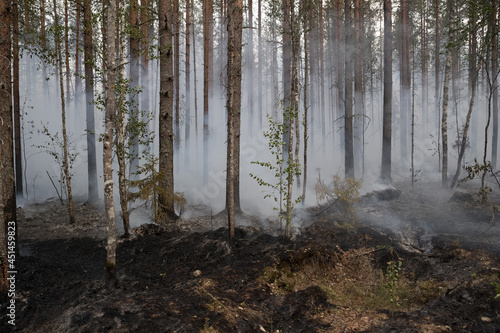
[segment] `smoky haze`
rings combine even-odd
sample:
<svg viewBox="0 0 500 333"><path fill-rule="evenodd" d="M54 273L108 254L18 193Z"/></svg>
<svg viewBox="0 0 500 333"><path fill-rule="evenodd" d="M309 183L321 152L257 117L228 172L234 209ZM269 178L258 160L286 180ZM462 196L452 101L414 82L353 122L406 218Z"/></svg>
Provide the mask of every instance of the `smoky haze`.
<svg viewBox="0 0 500 333"><path fill-rule="evenodd" d="M225 62L225 42L221 35L224 30L219 11L214 16L214 73L213 94L209 101L208 166L203 164L203 42L200 8L195 7L193 15L195 41L191 40L190 100L186 100L185 43L185 23L181 24L180 83L180 131L175 139L180 143L174 157L175 190L184 193L189 205L205 205L215 213L225 207L226 129ZM270 4L263 5L261 39L257 30L257 5L254 1L252 23L245 14L244 33L241 121L240 188L242 210L258 216L273 216L274 201L263 198L266 190L250 177L252 173L270 182L276 181L270 171L251 163L273 161L264 132L269 128L266 113L280 121L282 115L283 81L280 18L271 16ZM312 23L309 32L301 35L301 50L299 55L300 109L300 142L299 157L302 165L304 148L304 92L307 92L308 161L305 206L317 205L314 187L318 175L329 182L335 174L344 175L344 98L342 68L337 68L338 46L349 57L355 57L355 43L337 45L334 15L325 15L324 31L320 33L318 24ZM26 184L25 195L29 202L40 202L57 195L48 173L60 192L61 168L52 154L61 148L50 145L57 132L61 138L61 125L59 89L53 66L47 65L48 80L42 77L43 60L25 51L21 60L21 106L23 113L23 149ZM380 7L378 3L364 2L372 18L366 18L362 52L363 60L363 94L353 94L355 165L355 177L363 181L363 193L379 188L382 144L382 39ZM439 179L442 145L440 128L444 71L444 46L448 43L444 24L439 50L430 41L427 53L428 77L426 87L422 79L420 49L410 51L412 87L402 95L410 96L414 119L414 169L420 182L433 182ZM411 116L401 117L399 55L396 44L393 56L392 145L392 180L396 181L411 181ZM67 108L70 149L75 155L72 172L75 197L84 201L87 194L87 154L84 93L74 91L74 76L70 75L72 90ZM458 155L456 142L460 139L470 101L469 76L466 68L458 68L458 75L453 77L448 118L449 178L455 173ZM485 129L488 119L488 85L483 74L477 94L469 134L469 146L465 154L464 166L483 159ZM159 80L157 59L151 59L149 69L149 110L153 116L148 126L154 135L151 145L152 152L158 156L158 106ZM99 194L102 199L102 145L98 140L103 131L103 110L96 106L95 113ZM441 63L437 85L433 76L435 57L440 57ZM308 82L305 86L305 38L308 44ZM103 92L98 72L94 88L97 97ZM133 225L149 222L144 216L136 215ZM464 45L458 55L464 60L469 49ZM393 26L397 26L398 8L393 8ZM191 134L186 138L186 125L189 121ZM190 106L190 118L185 113L187 102ZM294 187L296 198L303 191ZM429 28L428 39L436 33ZM50 136L42 133L45 125ZM491 126L487 136L492 141ZM416 13L414 23L421 19ZM196 56L196 76L193 64ZM491 160L490 145L487 160ZM204 184L204 172L209 176ZM151 35L157 31L154 25ZM423 100L425 88L427 100ZM75 52L73 43L72 58Z"/></svg>

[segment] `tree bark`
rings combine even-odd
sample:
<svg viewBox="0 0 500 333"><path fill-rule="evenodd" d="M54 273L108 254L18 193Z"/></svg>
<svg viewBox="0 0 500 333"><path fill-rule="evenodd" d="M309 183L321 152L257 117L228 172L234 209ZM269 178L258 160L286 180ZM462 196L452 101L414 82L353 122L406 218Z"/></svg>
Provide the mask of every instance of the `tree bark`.
<svg viewBox="0 0 500 333"><path fill-rule="evenodd" d="M108 282L109 289L113 289L117 285L116 276L116 250L117 244L116 240L115 211L113 201L113 170L112 163L113 141L113 132L116 109L115 85L116 81L116 61L116 0L108 0L107 19L107 36L106 69L107 79L105 83L106 100L105 105L105 129L103 141L103 163L104 185L104 199L105 205L107 226L106 263Z"/></svg>
<svg viewBox="0 0 500 333"><path fill-rule="evenodd" d="M408 159L408 126L409 124L408 119L411 108L411 102L410 93L411 85L409 57L409 17L408 0L401 0L401 39L400 62L401 71L400 72L400 138L401 160L404 166Z"/></svg>
<svg viewBox="0 0 500 333"><path fill-rule="evenodd" d="M159 5L159 22L160 36L159 40L160 62L160 109L159 113L160 119L159 168L160 172L164 172L164 178L162 182L162 187L172 194L171 198L160 196L160 204L165 222L170 219L176 219L173 196L174 190L174 178L173 174L174 164L174 144L173 121L173 94L174 86L172 50L172 26L171 5L169 0L160 0Z"/></svg>
<svg viewBox="0 0 500 333"><path fill-rule="evenodd" d="M16 201L14 177L14 170L13 141L14 131L13 127L12 106L11 58L11 41L10 26L11 24L10 1L2 0L0 2L0 97L3 101L0 105L0 230L0 292L6 292L8 289L8 271L6 235L5 234L7 223L14 222L17 231L16 214Z"/></svg>
<svg viewBox="0 0 500 333"><path fill-rule="evenodd" d="M174 45L174 108L175 106L174 115L175 115L174 126L175 131L174 134L174 151L179 154L180 150L180 37L180 19L179 4L179 0L173 0L173 21L174 29L173 33Z"/></svg>
<svg viewBox="0 0 500 333"><path fill-rule="evenodd" d="M191 66L190 61L191 53L190 46L191 32L190 5L190 0L186 0L186 25L185 58L185 94L186 98L185 103L185 118L186 123L185 128L185 145L186 149L185 154L185 166L189 168L189 158L190 152L189 145L191 134Z"/></svg>
<svg viewBox="0 0 500 333"><path fill-rule="evenodd" d="M129 15L129 25L130 33L129 37L130 57L129 72L130 70L130 87L131 91L129 94L130 109L129 118L130 118L129 123L137 123L139 120L139 102L138 97L139 95L137 91L139 87L140 73L139 69L140 61L140 31L138 15L139 11L138 0L130 0ZM139 143L139 133L137 133L137 127L130 134L130 144L129 148L130 160L130 172L134 173L138 171L140 150Z"/></svg>
<svg viewBox="0 0 500 333"><path fill-rule="evenodd" d="M149 75L149 21L149 16L148 12L149 8L149 0L141 0L140 15L140 19L141 23L140 27L141 33L141 41L140 45L141 49L141 84L142 88L141 97L141 110L147 113L143 115L143 121L147 123L149 122L148 115L150 111L149 94L150 90ZM149 152L149 145L145 147Z"/></svg>
<svg viewBox="0 0 500 333"><path fill-rule="evenodd" d="M391 0L384 0L384 61L384 74L383 109L383 128L382 151L382 159L381 178L383 182L390 183L391 181L391 175L392 161L391 157L392 133L392 13L392 5Z"/></svg>
<svg viewBox="0 0 500 333"><path fill-rule="evenodd" d="M18 2L12 2L12 20L13 64L13 102L14 122L15 140L14 144L15 150L15 159L16 191L17 196L21 198L23 197L23 172L22 163L21 140L21 124L19 78L19 17Z"/></svg>
<svg viewBox="0 0 500 333"><path fill-rule="evenodd" d="M68 153L68 141L66 125L66 103L63 79L63 73L62 66L63 68L62 47L62 43L60 38L60 34L56 32L55 35L55 43L57 60L56 65L59 72L59 83L61 102L61 115L62 125L63 147L63 170L65 178L67 194L69 219L71 225L75 222L75 219L73 205L72 189L71 182L70 163ZM59 26L59 21L56 9L57 9L56 0L53 0L54 12L54 18L56 27Z"/></svg>
<svg viewBox="0 0 500 333"><path fill-rule="evenodd" d="M345 113L344 117L345 125L344 133L345 141L345 178L355 178L354 165L353 136L353 111L352 104L353 100L352 73L352 52L347 52L346 48L345 57ZM352 41L352 26L351 8L352 4L351 0L345 0L345 45L349 45Z"/></svg>
<svg viewBox="0 0 500 333"><path fill-rule="evenodd" d="M233 241L235 232L235 208L236 210L235 195L236 169L239 163L235 163L239 158L239 150L235 143L236 139L236 127L240 125L235 121L239 116L241 105L242 52L242 34L243 12L243 0L229 0L228 31L228 51L227 78L228 82L227 99L228 127L227 148L227 173L226 196L226 205L228 213L229 240Z"/></svg>
<svg viewBox="0 0 500 333"><path fill-rule="evenodd" d="M491 52L491 77L493 82L492 89L493 96L492 97L493 130L492 133L492 156L491 161L493 169L496 169L498 157L498 139L499 119L498 96L498 47L497 16L498 11L497 4L496 0L492 0L491 27L491 39L492 37L491 43L492 47Z"/></svg>
<svg viewBox="0 0 500 333"><path fill-rule="evenodd" d="M209 145L208 141L209 139L209 97L212 94L211 89L212 72L213 52L212 48L213 46L211 33L213 32L212 22L213 10L213 5L212 0L203 0L203 21L204 27L203 31L204 35L204 81L203 104L204 113L203 124L203 183L208 184L208 167Z"/></svg>
<svg viewBox="0 0 500 333"><path fill-rule="evenodd" d="M94 63L92 33L92 21L91 0L85 0L84 15L84 51L85 73L86 128L87 144L88 176L88 202L96 202L98 198L97 171L96 157L95 140L95 128L94 107L93 103L94 97L93 84L94 86L94 76L93 69Z"/></svg>
<svg viewBox="0 0 500 333"><path fill-rule="evenodd" d="M447 132L448 128L447 123L448 105L449 97L449 88L451 73L451 69L452 55L451 50L452 49L448 48L446 61L443 94L442 123L441 121L442 143L442 186L447 188L448 184L448 174L447 176L448 168L448 136Z"/></svg>

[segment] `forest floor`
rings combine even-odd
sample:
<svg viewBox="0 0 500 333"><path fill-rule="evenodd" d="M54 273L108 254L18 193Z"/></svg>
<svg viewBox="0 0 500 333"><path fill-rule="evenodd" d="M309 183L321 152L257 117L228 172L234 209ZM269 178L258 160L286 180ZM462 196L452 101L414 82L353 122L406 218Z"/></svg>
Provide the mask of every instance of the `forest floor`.
<svg viewBox="0 0 500 333"><path fill-rule="evenodd" d="M396 183L394 187L402 192L400 196L387 201L381 196L363 200L356 208L356 222L350 221L339 209L319 207L302 211L293 239L287 243L262 226L270 223L250 216L239 216L236 237L233 244L228 244L224 216L200 216L178 221L175 225L161 226L146 224L134 229L129 239L120 239L117 252L117 272L120 284L116 290L107 290L105 276L105 225L102 207L81 204L76 207L76 225L68 224L66 208L57 200L19 208L19 256L16 261L16 326L10 326L3 315L0 331L37 332L402 332L500 332L500 298L495 298L500 292L500 226L496 225L490 208L473 199L478 187L470 185L458 195L435 184L419 184L413 189L406 183ZM7 301L2 299L2 313L6 312Z"/></svg>

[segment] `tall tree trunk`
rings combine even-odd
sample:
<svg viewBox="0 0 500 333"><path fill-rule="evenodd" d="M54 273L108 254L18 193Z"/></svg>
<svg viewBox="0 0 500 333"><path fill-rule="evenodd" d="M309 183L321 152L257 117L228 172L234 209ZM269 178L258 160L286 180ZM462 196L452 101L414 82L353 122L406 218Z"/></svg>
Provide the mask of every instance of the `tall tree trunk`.
<svg viewBox="0 0 500 333"><path fill-rule="evenodd" d="M105 129L103 141L103 163L104 185L104 198L107 224L106 265L108 281L108 285L111 289L116 287L116 246L117 248L115 225L115 211L113 201L113 170L112 166L113 136L114 121L116 110L115 84L116 80L116 48L116 0L108 0L107 19L107 50L106 69L107 79L105 83L106 100L105 105Z"/></svg>
<svg viewBox="0 0 500 333"><path fill-rule="evenodd" d="M174 149L175 153L180 153L180 21L179 0L173 0L173 22L174 52L174 106L175 108L174 113L175 117L174 124Z"/></svg>
<svg viewBox="0 0 500 333"><path fill-rule="evenodd" d="M88 172L88 202L96 202L98 198L97 171L95 139L95 128L94 107L93 103L94 97L94 92L93 88L94 82L93 70L94 62L93 52L92 29L93 24L92 19L91 0L85 0L84 15L84 51L85 73L85 83L86 125Z"/></svg>
<svg viewBox="0 0 500 333"><path fill-rule="evenodd" d="M150 109L149 98L150 87L149 78L149 22L149 0L141 0L140 15L140 19L141 23L140 27L141 33L141 75L140 73L141 79L142 90L141 95L141 110L147 113L149 113ZM143 120L146 124L149 121L148 114L143 115ZM145 147L149 150L149 145Z"/></svg>
<svg viewBox="0 0 500 333"><path fill-rule="evenodd" d="M447 133L448 129L447 120L448 109L449 93L449 88L451 73L451 69L452 55L451 50L452 49L448 48L446 61L443 94L442 123L441 121L442 143L442 186L447 188L448 184L448 170L447 168L448 164L448 137Z"/></svg>
<svg viewBox="0 0 500 333"><path fill-rule="evenodd" d="M126 35L125 24L125 0L120 0L118 3L119 8L118 15L118 31L117 29L119 44L118 46L119 54L118 74L119 78L117 82L119 86L119 95L116 107L116 112L117 118L115 122L115 129L116 135L115 140L116 150L116 154L118 162L118 171L119 193L120 198L121 214L124 230L124 237L129 238L130 220L130 213L128 203L128 189L126 175L126 158L125 135L125 120L126 106L125 102L126 96L126 87L124 83L126 80L125 76L126 48L126 44L125 39Z"/></svg>
<svg viewBox="0 0 500 333"><path fill-rule="evenodd" d="M325 104L325 82L324 75L325 77L324 62L324 29L323 6L323 0L319 0L318 5L318 10L319 32L318 36L319 56L319 66L318 70L319 86L319 110L321 113L321 117L322 125L321 123L322 141L323 143L322 145L323 149L326 145L324 144L326 139L326 123L327 125L326 112L327 108ZM297 137L298 139L298 132Z"/></svg>
<svg viewBox="0 0 500 333"><path fill-rule="evenodd" d="M355 42L353 59L354 57L354 108L355 106L354 114L355 116L353 120L356 143L354 146L355 158L358 162L362 162L362 144L361 140L364 128L362 124L364 112L363 107L362 77L362 69L363 65L362 56L362 44L361 40L362 28L361 0L355 0L355 8L354 12L355 20Z"/></svg>
<svg viewBox="0 0 500 333"><path fill-rule="evenodd" d="M196 53L196 40L195 25L194 20L192 23L191 21L192 30L193 52L193 69L194 85L193 83L194 89L194 112L195 110L194 118L195 122L194 126L195 130L196 149L198 149L198 133L199 135L198 126L198 109L197 80L197 76ZM194 1L191 1L191 12L194 16Z"/></svg>
<svg viewBox="0 0 500 333"><path fill-rule="evenodd" d="M204 27L203 31L204 35L204 81L203 104L204 113L203 122L203 183L208 184L208 170L209 142L208 144L209 136L209 98L212 94L211 89L211 82L213 78L211 71L213 67L212 64L213 59L212 40L213 37L211 35L213 31L212 23L213 11L213 5L212 0L203 0L203 19Z"/></svg>
<svg viewBox="0 0 500 333"><path fill-rule="evenodd" d="M66 82L66 97L67 103L65 104L69 104L71 87L70 89L70 64L69 57L70 59L69 42L69 27L68 20L69 22L68 4L68 0L64 0L64 15L65 13L64 20L64 30L65 58L65 66L66 74L65 72Z"/></svg>
<svg viewBox="0 0 500 333"><path fill-rule="evenodd" d="M236 169L240 163L236 163L239 158L239 150L235 143L236 137L236 128L240 123L234 120L239 117L241 105L242 52L242 34L243 12L243 0L229 0L228 31L228 57L227 72L228 76L227 105L228 122L227 161L227 170L226 205L228 212L229 238L231 242L234 238L235 230L235 208L236 210L235 195Z"/></svg>
<svg viewBox="0 0 500 333"><path fill-rule="evenodd" d="M190 45L191 33L190 4L190 0L186 0L186 21L185 62L185 116L186 125L185 128L185 167L189 167L189 158L190 152L189 145L191 133L191 69L190 60L191 54Z"/></svg>
<svg viewBox="0 0 500 333"><path fill-rule="evenodd" d="M75 112L80 104L79 98L81 88L80 69L80 33L81 27L80 29L81 19L81 9L82 5L81 0L76 0L76 17L75 28L76 32L75 45L75 85L74 96Z"/></svg>
<svg viewBox="0 0 500 333"><path fill-rule="evenodd" d="M14 144L15 148L15 164L16 186L16 194L22 198L23 194L23 177L21 142L21 125L20 102L19 77L19 15L18 2L12 2L12 31L13 53L13 103L15 140Z"/></svg>
<svg viewBox="0 0 500 333"><path fill-rule="evenodd" d="M497 23L498 25L497 17L498 11L497 4L496 0L492 0L491 27L491 36L492 40L491 43L492 47L491 52L491 77L493 82L492 91L493 95L492 96L493 125L492 138L492 156L491 161L493 169L496 169L498 157L498 134L499 122L498 99L498 40Z"/></svg>
<svg viewBox="0 0 500 333"><path fill-rule="evenodd" d="M131 91L129 95L130 109L129 118L129 123L136 124L139 120L139 107L138 92L140 76L139 68L140 60L140 32L138 16L139 11L138 0L130 0L129 15L129 25L130 33L129 37L130 57L130 87ZM137 127L131 132L130 139L131 141L129 146L130 162L130 172L134 173L138 171L140 150L139 143L139 135L137 132Z"/></svg>
<svg viewBox="0 0 500 333"><path fill-rule="evenodd" d="M392 134L392 13L392 5L391 0L384 0L384 57L383 55L384 61L384 75L383 108L383 128L382 151L382 160L381 177L382 181L389 183L391 179L392 160L391 156Z"/></svg>
<svg viewBox="0 0 500 333"><path fill-rule="evenodd" d="M174 163L174 144L173 121L173 93L174 87L173 82L172 35L172 24L171 5L169 0L160 0L159 5L159 21L160 37L159 41L160 61L160 119L159 168L160 172L164 172L164 177L162 180L162 187L172 194L170 198L163 196L160 197L160 204L165 222L169 219L176 219L173 197L174 191L174 179L173 175Z"/></svg>
<svg viewBox="0 0 500 333"><path fill-rule="evenodd" d="M258 83L259 81L258 88L258 107L259 113L258 117L259 123L259 130L261 130L263 125L263 115L265 111L263 104L263 94L262 89L264 84L263 79L264 58L262 44L262 3L261 5L262 0L258 0Z"/></svg>
<svg viewBox="0 0 500 333"><path fill-rule="evenodd" d="M248 31L248 45L246 53L247 59L246 63L247 65L248 85L251 88L247 90L248 98L249 130L249 134L252 138L253 134L254 112L254 96L253 92L254 88L254 76L253 72L254 68L254 60L253 47L254 49L253 40L253 4L252 0L248 0ZM263 84L260 81L259 85Z"/></svg>
<svg viewBox="0 0 500 333"><path fill-rule="evenodd" d="M304 142L303 169L304 178L302 195L303 197L303 202L305 202L306 195L308 163L307 157L308 149L308 97L307 93L308 79L308 53L307 38L304 38L304 87L303 102L304 114L303 119L304 133L303 138Z"/></svg>
<svg viewBox="0 0 500 333"><path fill-rule="evenodd" d="M348 52L346 48L345 57L345 113L344 117L345 123L344 133L345 141L345 178L355 178L354 167L353 135L353 112L352 105L353 99L352 74L352 52ZM352 41L352 26L351 8L352 4L351 0L345 0L345 45L349 45Z"/></svg>
<svg viewBox="0 0 500 333"><path fill-rule="evenodd" d="M13 222L17 231L16 214L16 201L14 176L13 135L14 137L12 110L12 105L11 58L11 36L10 32L11 24L10 1L2 0L0 3L0 97L3 101L0 105L0 146L0 236L0 292L5 293L8 289L8 273L7 250L5 232L7 229L7 223ZM8 224L12 227L12 223Z"/></svg>
<svg viewBox="0 0 500 333"><path fill-rule="evenodd" d="M408 0L401 0L401 39L400 62L400 113L400 139L401 161L404 166L408 159L408 118L410 113L411 105L410 91L411 87L409 56L409 17Z"/></svg>
<svg viewBox="0 0 500 333"><path fill-rule="evenodd" d="M440 31L439 27L440 17L439 6L440 0L435 0L435 47L434 51L435 59L435 83L434 81L435 94L434 98L435 104L435 123L437 128L439 128L440 122L440 114L439 109L440 111L439 102L439 90L440 85L439 81L440 69ZM439 134L438 137L438 152L439 166L439 170L441 170L441 161L439 139Z"/></svg>
<svg viewBox="0 0 500 333"><path fill-rule="evenodd" d="M461 170L461 166L462 162L465 152L467 144L468 131L470 126L471 118L475 100L476 88L477 85L472 85L472 89L470 102L468 112L466 118L466 122L464 126L463 131L461 143L459 149L459 154L457 162L457 169L452 181L451 187L455 187L457 183ZM477 71L476 73L472 75L477 75Z"/></svg>
<svg viewBox="0 0 500 333"><path fill-rule="evenodd" d="M59 82L61 102L62 135L63 137L63 166L67 192L69 220L72 225L75 221L73 203L71 180L70 165L68 150L68 141L66 125L66 104L63 77L63 71L62 69L63 63L61 47L62 49L62 43L60 38L60 34L56 32L55 35L55 41L57 60L56 65L59 72ZM54 18L56 27L59 27L59 21L57 13L57 7L56 0L53 0L54 12Z"/></svg>
<svg viewBox="0 0 500 333"><path fill-rule="evenodd" d="M421 69L422 91L422 114L423 112L422 120L423 124L422 129L422 139L425 139L427 127L428 127L428 76L427 53L427 42L426 13L426 2L422 2L422 9L420 17L421 21Z"/></svg>

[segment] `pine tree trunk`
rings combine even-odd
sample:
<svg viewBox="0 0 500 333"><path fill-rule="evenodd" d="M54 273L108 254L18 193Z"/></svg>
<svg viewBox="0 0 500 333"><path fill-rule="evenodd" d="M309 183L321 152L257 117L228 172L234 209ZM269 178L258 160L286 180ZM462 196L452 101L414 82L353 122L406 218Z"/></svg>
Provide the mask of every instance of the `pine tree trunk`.
<svg viewBox="0 0 500 333"><path fill-rule="evenodd" d="M362 126L364 110L363 109L362 75L362 69L363 65L361 48L362 48L361 36L362 32L361 0L355 0L355 8L354 12L355 20L355 42L353 59L354 57L354 106L355 106L353 122L356 141L354 145L355 157L355 161L357 161L358 169L362 158L362 144L361 139L363 135L363 126Z"/></svg>
<svg viewBox="0 0 500 333"><path fill-rule="evenodd" d="M237 208L235 187L239 156L239 147L236 146L236 136L238 131L239 122L235 121L239 116L241 105L242 52L242 34L243 12L243 0L229 0L228 31L228 51L227 78L228 82L227 99L228 128L227 147L227 171L226 204L228 215L229 237L230 241L234 240L235 228L235 211Z"/></svg>
<svg viewBox="0 0 500 333"><path fill-rule="evenodd" d="M139 74L140 53L139 49L140 43L140 32L138 16L139 9L138 6L138 0L130 0L129 15L130 35L129 39L130 55L130 63L129 67L130 75L130 87L131 91L129 95L130 108L129 119L129 123L137 123L139 120L139 103L137 91L139 87L140 73ZM138 171L140 150L139 143L139 138L135 135L130 135L130 142L129 150L130 158L130 172L134 173Z"/></svg>
<svg viewBox="0 0 500 333"><path fill-rule="evenodd" d="M410 113L411 105L410 93L411 85L409 57L409 17L408 0L401 0L401 35L400 66L401 70L400 75L400 133L400 139L401 159L404 166L408 159L408 118Z"/></svg>
<svg viewBox="0 0 500 333"><path fill-rule="evenodd" d="M308 163L307 157L308 149L308 97L307 93L308 79L308 51L307 38L304 38L304 92L303 97L304 113L303 120L304 132L303 136L304 144L303 167L303 173L304 177L302 194L303 196L303 202L305 202L306 195Z"/></svg>
<svg viewBox="0 0 500 333"><path fill-rule="evenodd" d="M352 72L352 58L353 54L346 49L345 56L345 113L344 117L345 125L344 131L345 143L345 178L355 178L354 167L353 135L353 109L352 105L353 101ZM349 45L352 41L352 31L351 24L352 26L351 8L352 4L351 0L345 0L345 45Z"/></svg>
<svg viewBox="0 0 500 333"><path fill-rule="evenodd" d="M185 156L185 167L189 167L189 156L190 152L189 145L191 138L191 68L190 59L191 55L190 46L191 33L190 6L190 0L186 0L186 25L185 58L185 123L186 121L185 130L185 145L186 149Z"/></svg>
<svg viewBox="0 0 500 333"><path fill-rule="evenodd" d="M116 55L116 0L109 0L107 12L107 48L106 69L107 79L105 85L106 98L105 107L105 129L103 141L103 163L104 185L104 198L107 224L106 265L108 281L108 287L112 289L117 286L116 275L116 246L117 248L115 225L115 211L113 201L113 169L112 165L113 137L114 120L117 108L116 105L115 88L116 78L116 65L115 61Z"/></svg>
<svg viewBox="0 0 500 333"><path fill-rule="evenodd" d="M12 2L12 31L13 53L13 102L14 122L15 140L14 144L15 148L15 164L16 186L16 195L22 198L23 194L23 177L21 142L21 125L20 102L19 77L19 17L18 2Z"/></svg>
<svg viewBox="0 0 500 333"><path fill-rule="evenodd" d="M98 198L97 171L95 139L95 128L94 107L93 102L94 98L93 83L94 85L93 67L94 63L93 52L92 29L92 21L91 0L85 0L84 15L84 52L85 74L85 87L86 123L88 172L88 202L96 202Z"/></svg>
<svg viewBox="0 0 500 333"><path fill-rule="evenodd" d="M497 16L497 12L498 12L496 0L492 0L492 5L491 22L492 32L491 36L492 40L491 45L492 45L491 54L491 77L493 81L492 92L493 93L492 100L493 127L492 136L492 156L491 161L493 169L496 169L498 157L498 139L499 119L498 96L498 47Z"/></svg>
<svg viewBox="0 0 500 333"><path fill-rule="evenodd" d="M263 115L265 112L263 104L263 94L262 89L264 84L263 80L263 76L264 58L262 44L262 6L261 4L262 0L258 0L258 83L259 81L258 88L258 101L259 105L258 109L259 115L258 114L259 120L259 132L262 128L263 124Z"/></svg>
<svg viewBox="0 0 500 333"><path fill-rule="evenodd" d="M162 211L162 215L165 222L169 220L176 219L173 197L174 189L174 179L173 175L174 161L174 144L173 121L173 96L174 84L172 50L172 23L171 6L170 1L166 0L160 0L159 5L159 21L160 37L159 41L160 61L160 112L159 137L160 141L159 154L159 169L165 176L162 182L162 187L172 194L171 199L164 196L160 196L160 204Z"/></svg>
<svg viewBox="0 0 500 333"><path fill-rule="evenodd" d="M382 151L382 161L381 178L383 182L390 183L391 181L391 176L392 160L391 156L392 134L392 13L392 5L391 0L384 0L384 61L384 75L383 108L383 128Z"/></svg>
<svg viewBox="0 0 500 333"><path fill-rule="evenodd" d="M70 84L70 64L69 57L70 59L69 53L70 55L69 48L69 26L68 22L69 18L68 7L68 0L64 0L64 14L65 12L64 20L64 24L65 32L64 36L65 48L65 66L66 74L65 72L66 82L66 99L67 103L65 104L69 104L71 87Z"/></svg>
<svg viewBox="0 0 500 333"><path fill-rule="evenodd" d="M75 28L76 32L75 45L75 84L74 97L75 111L78 110L80 103L79 99L81 86L80 71L80 33L81 27L80 29L81 19L81 0L76 0L76 17Z"/></svg>
<svg viewBox="0 0 500 333"><path fill-rule="evenodd" d="M67 194L68 205L69 221L72 225L75 221L74 213L71 181L70 164L68 153L68 139L66 125L66 103L63 79L63 74L62 67L63 65L60 34L56 32L55 37L55 41L57 53L57 67L59 71L59 82L61 101L62 137L63 135L63 165ZM56 0L53 0L55 25L59 27L59 21L56 9Z"/></svg>
<svg viewBox="0 0 500 333"><path fill-rule="evenodd" d="M150 111L149 94L150 90L149 75L149 30L149 22L148 24L149 16L148 12L149 8L149 0L141 0L140 15L140 19L141 23L140 27L141 33L141 41L140 45L141 49L141 84L142 88L141 97L141 110L147 113L143 115L143 121L147 124L149 124L148 114ZM149 152L149 144L145 147Z"/></svg>
<svg viewBox="0 0 500 333"><path fill-rule="evenodd" d="M175 117L174 124L174 150L176 153L180 153L180 19L179 4L179 0L173 0L173 19L174 29L173 33L174 41L174 96L174 106L175 108L174 113Z"/></svg>
<svg viewBox="0 0 500 333"><path fill-rule="evenodd" d="M8 285L7 281L8 275L7 248L5 233L9 222L14 222L17 231L16 214L16 201L14 177L13 136L14 136L12 110L12 99L11 91L12 87L11 76L11 46L10 23L11 25L10 1L2 0L0 2L0 97L3 101L0 105L0 117L2 120L0 123L0 230L0 292L5 293L8 289Z"/></svg>
<svg viewBox="0 0 500 333"><path fill-rule="evenodd" d="M251 138L253 135L253 125L255 116L254 115L254 96L253 92L254 88L254 76L253 72L254 66L254 60L253 47L254 49L253 40L253 5L252 0L248 0L248 38L248 45L246 53L247 57L246 65L247 67L248 84L250 88L247 93L248 94L248 98L249 130L249 134ZM263 83L259 83L260 86Z"/></svg>
<svg viewBox="0 0 500 333"><path fill-rule="evenodd" d="M212 0L203 0L203 19L204 27L203 31L204 35L204 81L203 104L204 114L203 121L203 184L208 184L208 175L209 137L209 96L211 95L210 86L212 76L211 73L212 68L211 64L212 54L212 45L211 41L212 25L211 26L213 11Z"/></svg>

